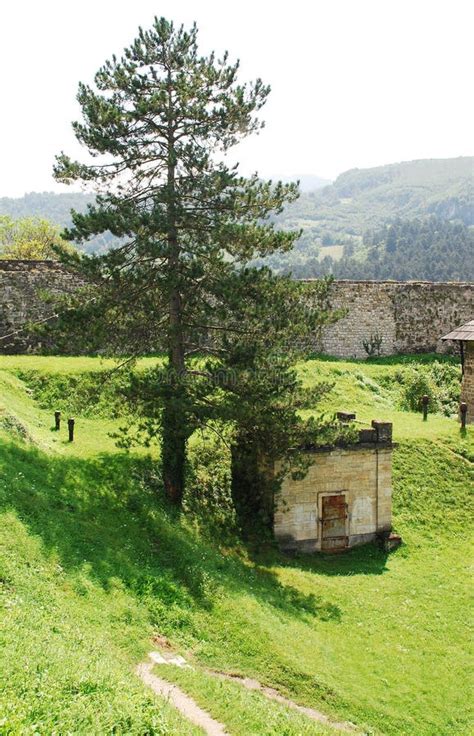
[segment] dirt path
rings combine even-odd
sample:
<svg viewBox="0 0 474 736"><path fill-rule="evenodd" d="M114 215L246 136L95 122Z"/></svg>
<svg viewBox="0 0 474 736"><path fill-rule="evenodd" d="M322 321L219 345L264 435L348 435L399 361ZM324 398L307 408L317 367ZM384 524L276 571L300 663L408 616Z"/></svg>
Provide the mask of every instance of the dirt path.
<svg viewBox="0 0 474 736"><path fill-rule="evenodd" d="M221 730L207 730L206 733L216 736L227 733L223 725L215 721L206 713L188 696L176 686L153 675L152 671L153 665L174 665L180 667L191 667L182 656L176 654L164 643L168 651L153 651L148 655L153 662L140 665L136 670L144 682L152 687L155 692L170 699L177 708L194 723L206 729L205 722L212 726ZM207 668L202 669L207 674L225 680L236 682L248 689L260 692L267 697L303 714L314 721L342 732L356 734L363 733L355 725L349 722L336 722L318 710L297 704L283 696L275 689L264 685L253 679L225 673ZM198 712L204 720L197 721L189 714Z"/></svg>
<svg viewBox="0 0 474 736"><path fill-rule="evenodd" d="M237 682L243 686L250 690L255 690L260 692L270 699L274 700L288 707L298 711L313 720L337 730L354 734L360 732L354 725L348 722L337 722L332 720L321 712L309 707L302 706L286 698L273 688L263 685L257 681L250 678L245 678L235 675L231 675L211 670L206 670L207 673L229 681Z"/></svg>
<svg viewBox="0 0 474 736"><path fill-rule="evenodd" d="M197 705L194 700L187 695L177 686L155 676L152 672L154 662L139 664L136 671L138 675L146 685L148 685L154 692L170 701L181 713L185 717L194 724L202 728L208 736L229 736L223 725L214 719Z"/></svg>

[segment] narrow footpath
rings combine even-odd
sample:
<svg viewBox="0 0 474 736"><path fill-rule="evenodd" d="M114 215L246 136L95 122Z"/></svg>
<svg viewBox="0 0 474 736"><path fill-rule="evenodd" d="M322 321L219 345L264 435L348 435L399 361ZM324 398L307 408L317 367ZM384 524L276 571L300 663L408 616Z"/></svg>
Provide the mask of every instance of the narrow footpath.
<svg viewBox="0 0 474 736"><path fill-rule="evenodd" d="M152 670L155 665L172 665L183 667L192 668L183 657L170 652L164 653L153 651L149 653L150 661L137 665L137 674L155 693L167 699L190 721L203 729L208 736L230 736L224 725L214 719L205 711L198 706L196 702L177 686L154 675ZM286 698L273 688L263 685L254 679L231 675L214 670L205 668L205 673L215 677L236 682L248 689L260 692L269 699L280 703L303 714L314 721L345 733L360 734L361 732L355 725L349 722L337 722L315 709L308 707L302 706Z"/></svg>
<svg viewBox="0 0 474 736"><path fill-rule="evenodd" d="M155 676L152 672L154 664L153 662L139 664L137 668L137 673L144 683L150 687L156 694L163 697L168 700L190 721L195 725L201 727L208 736L229 736L223 725L214 719L206 712L199 707L194 700L187 695L177 686Z"/></svg>

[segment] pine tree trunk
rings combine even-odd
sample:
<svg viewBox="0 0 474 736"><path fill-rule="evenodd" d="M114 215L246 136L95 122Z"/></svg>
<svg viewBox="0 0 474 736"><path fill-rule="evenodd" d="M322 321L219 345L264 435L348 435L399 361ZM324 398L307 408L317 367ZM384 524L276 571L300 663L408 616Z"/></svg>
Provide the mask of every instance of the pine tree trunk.
<svg viewBox="0 0 474 736"><path fill-rule="evenodd" d="M182 317L182 302L180 290L180 251L176 223L175 157L173 123L170 111L168 130L168 169L167 174L168 196L167 210L168 220L168 267L170 284L169 305L168 356L169 374L169 390L163 413L162 428L162 456L163 480L166 494L171 503L180 507L183 497L187 438L186 425L186 414L183 400L185 365Z"/></svg>
<svg viewBox="0 0 474 736"><path fill-rule="evenodd" d="M181 319L181 298L179 292L176 288L171 295L169 316L170 320L169 345L169 393L164 408L162 426L162 450L163 478L166 494L171 503L177 506L181 505L184 489L184 481L186 450L186 417L183 401L183 381L185 368L182 324Z"/></svg>

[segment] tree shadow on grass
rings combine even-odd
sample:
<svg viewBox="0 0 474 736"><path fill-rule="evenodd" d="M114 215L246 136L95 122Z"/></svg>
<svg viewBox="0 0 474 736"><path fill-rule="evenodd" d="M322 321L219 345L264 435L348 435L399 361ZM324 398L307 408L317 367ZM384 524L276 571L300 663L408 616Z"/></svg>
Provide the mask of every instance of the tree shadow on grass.
<svg viewBox="0 0 474 736"><path fill-rule="evenodd" d="M339 553L327 554L319 552L287 554L278 552L275 548L268 549L264 552L257 552L252 555L253 562L260 565L285 567L327 576L381 575L387 571L387 560L390 554L375 542L371 542Z"/></svg>
<svg viewBox="0 0 474 736"><path fill-rule="evenodd" d="M47 555L56 556L66 573L85 574L106 591L119 582L146 605L158 622L171 613L185 621L193 610L211 610L218 595L245 592L264 604L290 615L305 618L312 616L325 620L339 620L342 614L338 607L315 595L307 595L290 586L283 585L272 571L258 569L233 555L223 556L184 525L178 513L166 504L156 474L156 464L149 458L139 458L118 453L98 456L88 460L47 455L33 447L12 442L0 444L0 509L13 509L33 534L40 538Z"/></svg>
<svg viewBox="0 0 474 736"><path fill-rule="evenodd" d="M381 575L387 571L387 565L388 553L376 543L372 542L337 554L316 553L312 555L300 555L290 558L285 558L282 565L321 575L332 576L377 575Z"/></svg>

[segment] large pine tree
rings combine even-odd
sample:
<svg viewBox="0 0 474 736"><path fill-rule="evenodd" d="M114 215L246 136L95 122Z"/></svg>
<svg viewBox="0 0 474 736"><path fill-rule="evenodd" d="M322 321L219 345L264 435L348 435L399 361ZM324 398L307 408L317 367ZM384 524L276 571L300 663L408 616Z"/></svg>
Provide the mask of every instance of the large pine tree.
<svg viewBox="0 0 474 736"><path fill-rule="evenodd" d="M77 138L90 154L88 162L73 161L63 153L58 157L54 175L62 182L83 182L99 195L86 214L73 213L73 228L66 237L80 242L108 230L122 239L121 244L105 255L84 260L81 267L92 281L100 281L100 292L93 301L98 335L104 343L115 343L115 351L142 354L161 341L168 359L161 395L163 406L160 414L164 486L170 499L179 505L183 492L187 440L193 430L193 396L188 378L199 373L189 362L192 355L202 349L213 352L213 336L245 328L226 318L226 301L236 297L225 290L238 288L238 279L229 278L252 258L290 249L298 233L275 230L266 218L297 196L296 186L262 182L256 175L248 179L240 177L235 166L226 165L226 154L238 141L263 127L256 115L266 100L270 90L259 79L250 85L238 82L239 63L230 64L226 54L221 58L199 56L196 25L187 31L160 17L148 31L140 30L137 38L119 59L114 56L96 73L94 86L80 84L78 96L83 120L72 124ZM91 311L84 326L91 331Z"/></svg>

